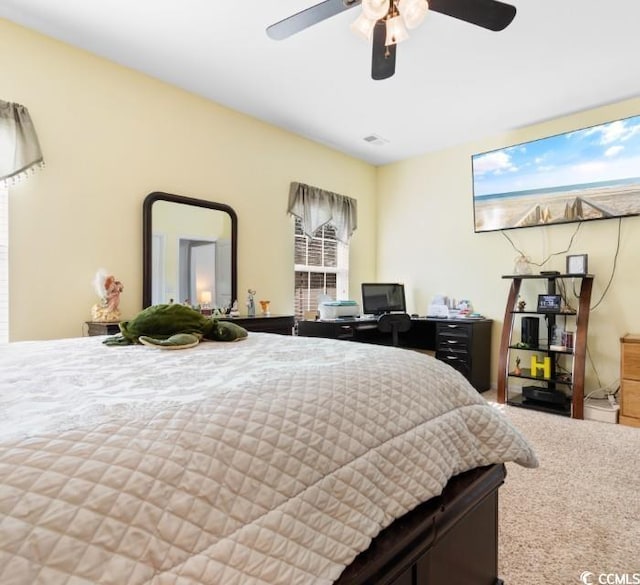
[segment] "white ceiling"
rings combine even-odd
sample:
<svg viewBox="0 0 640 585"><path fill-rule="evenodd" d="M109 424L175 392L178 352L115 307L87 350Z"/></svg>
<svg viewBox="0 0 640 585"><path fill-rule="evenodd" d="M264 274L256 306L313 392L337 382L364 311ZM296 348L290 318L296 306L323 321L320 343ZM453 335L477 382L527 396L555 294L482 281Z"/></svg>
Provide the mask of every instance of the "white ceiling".
<svg viewBox="0 0 640 585"><path fill-rule="evenodd" d="M84 49L376 165L388 163L589 108L640 95L640 0L512 0L518 11L511 26L496 33L432 12L398 49L396 76L380 82L370 79L371 46L350 31L349 25L361 8L349 10L280 42L269 39L265 27L314 4L319 0L102 0L0 0L0 16ZM374 134L389 142L381 145L367 143L362 138Z"/></svg>

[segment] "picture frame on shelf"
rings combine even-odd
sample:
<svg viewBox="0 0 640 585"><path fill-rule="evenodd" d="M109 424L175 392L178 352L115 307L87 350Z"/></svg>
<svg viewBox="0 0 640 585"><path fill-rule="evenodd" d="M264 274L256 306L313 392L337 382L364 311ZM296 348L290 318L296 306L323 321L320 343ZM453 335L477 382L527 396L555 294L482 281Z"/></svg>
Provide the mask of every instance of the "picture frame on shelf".
<svg viewBox="0 0 640 585"><path fill-rule="evenodd" d="M561 307L562 299L561 295L555 294L542 294L538 295L537 312L544 313L561 313Z"/></svg>
<svg viewBox="0 0 640 585"><path fill-rule="evenodd" d="M579 274L583 275L588 273L588 254L579 254L575 255L566 255L566 274Z"/></svg>

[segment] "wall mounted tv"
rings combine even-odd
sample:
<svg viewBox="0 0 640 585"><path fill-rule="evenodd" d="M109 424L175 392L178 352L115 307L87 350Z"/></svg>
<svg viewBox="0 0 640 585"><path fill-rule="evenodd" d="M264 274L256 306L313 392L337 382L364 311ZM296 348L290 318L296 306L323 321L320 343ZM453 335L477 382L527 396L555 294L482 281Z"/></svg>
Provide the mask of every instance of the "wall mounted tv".
<svg viewBox="0 0 640 585"><path fill-rule="evenodd" d="M640 115L487 152L472 155L474 220L475 232L480 232L636 215L640 214Z"/></svg>

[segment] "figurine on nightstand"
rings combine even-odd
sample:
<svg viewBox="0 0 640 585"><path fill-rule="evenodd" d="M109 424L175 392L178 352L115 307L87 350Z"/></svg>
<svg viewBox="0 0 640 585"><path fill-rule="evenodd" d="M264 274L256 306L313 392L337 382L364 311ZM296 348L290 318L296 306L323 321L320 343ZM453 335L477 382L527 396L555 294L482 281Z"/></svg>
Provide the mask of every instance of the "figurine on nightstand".
<svg viewBox="0 0 640 585"><path fill-rule="evenodd" d="M123 284L112 275L101 269L97 272L93 282L95 290L100 298L100 302L96 303L91 310L92 320L95 322L118 322L121 316L119 308L120 295L123 291Z"/></svg>
<svg viewBox="0 0 640 585"><path fill-rule="evenodd" d="M519 312L520 311L524 311L526 306L526 301L520 297L518 298L520 299L517 304Z"/></svg>
<svg viewBox="0 0 640 585"><path fill-rule="evenodd" d="M229 316L232 317L238 317L239 315L238 303L237 299L235 300L234 300L229 310Z"/></svg>
<svg viewBox="0 0 640 585"><path fill-rule="evenodd" d="M521 375L522 373L522 371L520 367L521 360L519 356L517 356L515 362L514 374L517 375Z"/></svg>
<svg viewBox="0 0 640 585"><path fill-rule="evenodd" d="M255 301L254 297L256 293L256 290L252 289L248 289L247 306L247 314L252 317L255 316Z"/></svg>

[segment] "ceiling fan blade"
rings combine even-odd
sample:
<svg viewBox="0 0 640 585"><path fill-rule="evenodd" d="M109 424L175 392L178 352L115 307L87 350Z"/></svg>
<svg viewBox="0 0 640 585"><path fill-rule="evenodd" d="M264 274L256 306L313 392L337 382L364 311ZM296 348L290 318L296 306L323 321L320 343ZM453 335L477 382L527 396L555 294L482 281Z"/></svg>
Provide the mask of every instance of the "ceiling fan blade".
<svg viewBox="0 0 640 585"><path fill-rule="evenodd" d="M395 71L396 55L396 44L385 46L386 36L386 24L384 20L380 20L376 22L373 33L372 54L372 79L377 80L381 80L386 79L394 75Z"/></svg>
<svg viewBox="0 0 640 585"><path fill-rule="evenodd" d="M307 28L313 25L354 7L360 4L362 0L326 0L310 7L267 27L266 31L268 36L275 40L282 40Z"/></svg>
<svg viewBox="0 0 640 585"><path fill-rule="evenodd" d="M516 11L516 7L496 0L429 0L429 9L470 23L494 31L500 31L507 27L515 17Z"/></svg>

